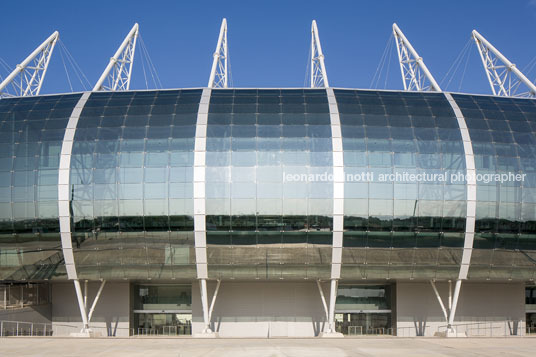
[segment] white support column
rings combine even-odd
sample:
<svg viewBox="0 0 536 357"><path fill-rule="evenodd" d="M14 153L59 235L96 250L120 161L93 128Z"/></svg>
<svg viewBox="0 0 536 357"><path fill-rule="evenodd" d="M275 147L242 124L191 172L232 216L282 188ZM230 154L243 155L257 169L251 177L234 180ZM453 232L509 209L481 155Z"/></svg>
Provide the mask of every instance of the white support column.
<svg viewBox="0 0 536 357"><path fill-rule="evenodd" d="M27 57L22 63L18 64L8 77L0 84L0 97L13 96L32 96L39 95L42 84L44 80L53 51L56 43L59 38L59 32L57 30L50 36ZM11 94L6 91L6 87L11 84L15 92Z"/></svg>
<svg viewBox="0 0 536 357"><path fill-rule="evenodd" d="M444 315L445 319L445 320L448 324L449 319L448 314L440 295L433 280L430 280L430 284L431 284L437 299L440 305Z"/></svg>
<svg viewBox="0 0 536 357"><path fill-rule="evenodd" d="M396 23L393 23L393 34L395 38L404 88L407 91L441 91L440 87L425 64L422 58L418 54Z"/></svg>
<svg viewBox="0 0 536 357"><path fill-rule="evenodd" d="M223 18L221 26L217 44L216 49L213 56L213 62L209 78L208 87L211 88L228 88L228 57L227 34L227 22L225 18Z"/></svg>
<svg viewBox="0 0 536 357"><path fill-rule="evenodd" d="M71 209L70 186L70 166L72 150L77 126L82 111L91 93L84 92L72 112L66 127L61 149L58 178L58 210L62 251L69 280L73 280L82 319L84 326L84 330L80 334L75 334L80 337L89 337L91 331L89 330L86 306L87 294L85 299L79 282L73 253L71 229Z"/></svg>
<svg viewBox="0 0 536 357"><path fill-rule="evenodd" d="M338 285L338 281L337 279L333 279L331 280L330 289L330 295L329 316L328 333L331 334L338 334L336 333L335 322L335 309L337 293Z"/></svg>
<svg viewBox="0 0 536 357"><path fill-rule="evenodd" d="M89 324L87 318L87 314L82 294L80 283L78 279L74 279L76 280L73 280L77 297L78 302L81 315L83 324L83 329L80 333L85 333L89 331Z"/></svg>
<svg viewBox="0 0 536 357"><path fill-rule="evenodd" d="M344 166L343 147L340 120L337 102L333 88L326 88L330 117L332 145L333 175L333 221L332 244L331 279L328 321L328 332L320 334L323 337L343 337L343 334L335 332L335 306L338 282L341 276L343 235L344 227L344 189L345 181Z"/></svg>
<svg viewBox="0 0 536 357"><path fill-rule="evenodd" d="M329 311L328 306L326 302L325 296L320 280L317 280L316 282L321 298L321 299L324 309L326 321L326 324L330 323L329 322Z"/></svg>
<svg viewBox="0 0 536 357"><path fill-rule="evenodd" d="M450 279L448 282L449 292L448 304L449 314L452 309L452 282Z"/></svg>
<svg viewBox="0 0 536 357"><path fill-rule="evenodd" d="M449 315L448 324L449 328L451 327L454 322L455 315L459 296L461 288L462 281L463 280L459 279L456 282L454 292L453 305Z"/></svg>
<svg viewBox="0 0 536 357"><path fill-rule="evenodd" d="M213 296L210 306L209 311L208 318L209 324L212 319L212 315L215 304L220 287L221 283L221 279L220 281L218 278L217 283Z"/></svg>
<svg viewBox="0 0 536 357"><path fill-rule="evenodd" d="M106 282L104 279L101 283L97 293L95 297L91 307L89 311L87 321L88 319L88 325L91 321L91 319L94 311L99 299L100 299L101 294L106 283Z"/></svg>
<svg viewBox="0 0 536 357"><path fill-rule="evenodd" d="M462 280L467 279L472 255L474 239L476 218L476 199L477 195L476 170L473 147L468 128L464 117L459 107L450 93L444 93L444 94L452 108L458 122L463 143L465 160L467 182L466 183L466 225L463 250L458 277L456 281L452 303L452 307L449 313L449 331L447 331L447 336L456 336L456 331L450 327L454 322L461 286Z"/></svg>
<svg viewBox="0 0 536 357"><path fill-rule="evenodd" d="M84 307L87 312L87 301L88 285L88 280L84 280Z"/></svg>
<svg viewBox="0 0 536 357"><path fill-rule="evenodd" d="M210 324L207 285L206 281L208 278L208 267L206 245L206 219L205 190L206 182L205 177L206 165L205 161L206 155L206 139L209 103L210 105L211 88L205 88L202 93L199 106L196 125L196 133L194 147L194 174L193 178L194 184L194 239L196 259L196 266L197 276L199 283L204 322L204 328L201 334L197 334L196 337L217 337L217 334L211 331Z"/></svg>
<svg viewBox="0 0 536 357"><path fill-rule="evenodd" d="M318 29L317 24L313 19L311 29L311 44L310 83L311 88L328 88L329 86L328 78L324 60L324 57L319 37Z"/></svg>
<svg viewBox="0 0 536 357"><path fill-rule="evenodd" d="M208 303L207 288L207 286L206 279L201 279L199 280L200 286L200 290L201 298L203 313L204 326L202 334L209 334L213 332L210 328L209 309Z"/></svg>
<svg viewBox="0 0 536 357"><path fill-rule="evenodd" d="M92 91L119 91L128 90L130 85L131 76L134 59L136 43L139 31L139 26L136 22L114 55L110 60L107 66L99 79L95 85Z"/></svg>
<svg viewBox="0 0 536 357"><path fill-rule="evenodd" d="M492 91L494 95L505 96L536 97L536 86L511 62L499 51L479 33L473 29L472 36L476 44ZM522 92L517 92L522 83L526 86L526 91Z"/></svg>
<svg viewBox="0 0 536 357"><path fill-rule="evenodd" d="M76 337L92 337L94 332L90 329L89 324L93 315L96 306L99 300L103 290L106 281L102 281L88 313L87 309L88 293L88 283L87 279L84 283L84 293L83 295L80 283L78 279L73 280L81 315L83 323L83 329L78 333L71 333L71 336Z"/></svg>

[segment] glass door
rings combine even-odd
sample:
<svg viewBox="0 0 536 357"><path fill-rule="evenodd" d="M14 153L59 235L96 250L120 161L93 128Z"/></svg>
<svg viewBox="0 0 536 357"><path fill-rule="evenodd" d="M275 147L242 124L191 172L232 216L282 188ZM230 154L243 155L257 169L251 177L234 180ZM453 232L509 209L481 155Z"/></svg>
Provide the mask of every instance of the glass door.
<svg viewBox="0 0 536 357"><path fill-rule="evenodd" d="M178 335L191 335L191 327L192 315L183 313L135 313L134 315L135 325L134 334L141 335L165 335L169 336Z"/></svg>
<svg viewBox="0 0 536 357"><path fill-rule="evenodd" d="M391 322L391 312L361 312L357 313L349 312L347 313L338 313L335 315L336 331L346 335L379 335L390 334Z"/></svg>

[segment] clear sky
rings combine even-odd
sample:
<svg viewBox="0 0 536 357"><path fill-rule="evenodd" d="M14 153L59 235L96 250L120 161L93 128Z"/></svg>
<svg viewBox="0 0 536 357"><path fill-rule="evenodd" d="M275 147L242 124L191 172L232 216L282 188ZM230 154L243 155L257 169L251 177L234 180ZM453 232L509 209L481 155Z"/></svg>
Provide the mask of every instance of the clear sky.
<svg viewBox="0 0 536 357"><path fill-rule="evenodd" d="M112 0L74 1L29 1L21 2L11 1L2 3L0 43L0 57L12 67L21 62L32 50L55 30L60 30L60 37L93 86L107 63L135 21L140 24L140 33L155 65L164 88L206 87L221 21L224 16L228 21L228 39L234 87L303 87L310 44L310 26L313 19L317 21L331 87L371 88L371 82L392 31L392 23L396 21L440 83L470 38L471 29L476 29L522 70L536 55L535 27L536 17L536 0L465 0L435 1L429 0L379 1L297 1L287 0L265 1L164 1L154 0L134 1ZM447 80L443 82L443 89L475 93L491 93L475 44L471 43L470 47L449 87L445 88ZM41 93L71 92L57 45ZM394 46L377 88L402 89L402 84ZM146 89L138 46L131 89ZM74 91L84 89L71 71ZM525 74L533 81L536 77L536 68ZM5 76L7 72L0 68L0 75ZM466 67L463 84L460 79Z"/></svg>

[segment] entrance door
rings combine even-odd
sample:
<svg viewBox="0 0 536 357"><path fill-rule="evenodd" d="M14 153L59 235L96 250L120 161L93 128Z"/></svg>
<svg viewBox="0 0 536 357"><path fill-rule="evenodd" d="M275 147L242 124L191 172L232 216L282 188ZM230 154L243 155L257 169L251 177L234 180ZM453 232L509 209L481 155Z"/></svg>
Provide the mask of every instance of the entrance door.
<svg viewBox="0 0 536 357"><path fill-rule="evenodd" d="M177 313L135 313L135 325L134 334L141 335L166 335L170 336L175 335L191 335L191 324L192 316L191 314Z"/></svg>
<svg viewBox="0 0 536 357"><path fill-rule="evenodd" d="M349 312L347 313L338 313L335 315L336 331L344 334L345 335L377 335L390 334L391 322L391 313L381 312L359 312L357 313Z"/></svg>

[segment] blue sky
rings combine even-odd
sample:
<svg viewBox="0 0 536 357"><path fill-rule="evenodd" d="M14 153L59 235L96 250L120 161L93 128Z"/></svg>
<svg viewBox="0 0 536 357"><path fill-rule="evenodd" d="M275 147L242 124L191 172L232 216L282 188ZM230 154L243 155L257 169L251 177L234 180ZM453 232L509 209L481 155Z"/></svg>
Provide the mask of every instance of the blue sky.
<svg viewBox="0 0 536 357"><path fill-rule="evenodd" d="M224 16L228 19L229 47L233 81L235 87L302 87L304 82L310 43L310 27L312 19L317 19L331 87L370 88L372 79L390 36L392 22L397 22L440 83L469 38L472 29L476 29L522 70L536 55L536 43L534 39L534 24L536 20L536 0L438 1L411 0L399 1L283 1L146 1L30 1L24 2L24 8L14 1L2 3L0 57L12 67L21 61L54 30L59 30L61 39L80 66L91 83L95 83L109 60L135 21L139 23L142 37L156 68L164 88L181 88L206 86L221 20ZM476 46L472 45L447 90L486 94L490 91ZM41 93L70 92L58 46L53 56ZM402 84L394 46L392 54L377 88L402 89ZM146 89L138 48L131 89ZM84 89L71 71L74 90ZM533 81L536 77L536 68L526 74ZM6 71L0 68L0 74L5 77ZM466 67L463 83L460 78Z"/></svg>

